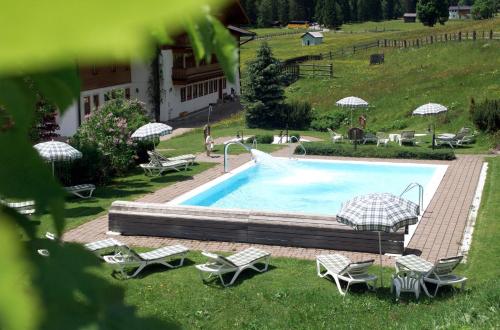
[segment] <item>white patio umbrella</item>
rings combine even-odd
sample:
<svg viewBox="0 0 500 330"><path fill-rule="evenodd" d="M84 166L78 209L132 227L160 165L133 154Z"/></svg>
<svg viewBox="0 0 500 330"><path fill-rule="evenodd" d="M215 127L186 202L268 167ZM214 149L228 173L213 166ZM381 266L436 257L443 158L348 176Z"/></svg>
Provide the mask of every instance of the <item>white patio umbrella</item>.
<svg viewBox="0 0 500 330"><path fill-rule="evenodd" d="M353 109L356 108L366 108L370 105L366 101L358 97L351 96L340 99L336 103L337 106L350 108L351 112L351 119L350 123L352 128L352 124L353 118L352 120L353 114Z"/></svg>
<svg viewBox="0 0 500 330"><path fill-rule="evenodd" d="M49 141L47 142L39 143L33 146L38 152L43 159L47 161L52 163L52 171L54 176L54 162L59 161L67 161L77 159L82 157L82 153L68 144L63 142L55 141Z"/></svg>
<svg viewBox="0 0 500 330"><path fill-rule="evenodd" d="M343 204L341 209L337 215L337 221L348 225L352 227L356 230L367 231L378 231L380 265L382 266L381 232L394 232L403 227L417 223L419 212L419 205L407 200L389 193L373 193L364 195L357 196ZM380 280L383 286L382 270Z"/></svg>
<svg viewBox="0 0 500 330"><path fill-rule="evenodd" d="M448 109L444 106L440 104L434 103L428 103L419 107L413 111L413 115L424 116L433 116L442 113L446 112ZM432 147L434 150L435 144L435 123L433 123Z"/></svg>
<svg viewBox="0 0 500 330"><path fill-rule="evenodd" d="M139 140L153 140L160 137L171 133L173 129L171 126L161 123L149 123L142 126L135 131L131 136L132 139Z"/></svg>

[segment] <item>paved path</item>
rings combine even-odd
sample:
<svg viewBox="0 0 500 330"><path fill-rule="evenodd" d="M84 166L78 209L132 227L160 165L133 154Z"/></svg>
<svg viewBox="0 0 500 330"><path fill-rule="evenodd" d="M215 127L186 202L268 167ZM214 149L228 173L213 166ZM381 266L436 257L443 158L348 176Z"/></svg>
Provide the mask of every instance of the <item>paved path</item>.
<svg viewBox="0 0 500 330"><path fill-rule="evenodd" d="M419 254L424 258L432 262L441 257L452 256L458 254L469 211L477 184L483 160L482 156L473 155L469 156L458 156L457 160L449 162L437 161L396 160L400 162L444 164L450 165L433 199L427 208L419 225L408 247L408 252ZM261 247L276 256L291 257L313 259L319 254L339 252L357 261L368 259L378 259L378 255L374 254L316 249L225 242L203 241L157 237L121 236L118 238L131 246L142 246L154 248L172 244L183 244L194 250L223 251L232 252L251 246ZM179 182L142 197L136 201L164 203L176 197L221 175L223 171L222 157L210 159L218 163L215 167L196 175L190 180ZM107 226L107 215L82 225L66 233L63 238L68 241L87 242L106 238ZM230 157L230 168L234 168L250 160L248 153ZM394 266L393 257L383 255L383 263L388 266ZM289 156L291 151L285 148L273 153L277 156ZM308 157L307 158L353 160L361 160L353 158L323 157ZM390 161L378 159L362 159L366 161ZM206 161L200 156L199 161Z"/></svg>

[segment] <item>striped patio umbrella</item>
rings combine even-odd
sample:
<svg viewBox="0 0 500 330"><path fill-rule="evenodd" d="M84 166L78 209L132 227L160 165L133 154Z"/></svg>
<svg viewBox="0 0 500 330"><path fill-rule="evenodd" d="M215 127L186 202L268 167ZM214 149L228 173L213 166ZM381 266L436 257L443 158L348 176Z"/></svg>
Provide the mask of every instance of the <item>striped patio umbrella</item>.
<svg viewBox="0 0 500 330"><path fill-rule="evenodd" d="M154 141L155 139L160 137L171 133L173 129L171 126L161 123L149 123L142 126L135 131L131 136L132 139L139 140L150 140ZM152 144L155 150L155 143Z"/></svg>
<svg viewBox="0 0 500 330"><path fill-rule="evenodd" d="M448 109L444 106L440 104L434 103L428 103L419 107L413 111L413 115L423 115L421 116L440 114L438 113L446 112Z"/></svg>
<svg viewBox="0 0 500 330"><path fill-rule="evenodd" d="M414 110L412 114L414 115L423 116L431 116L446 112L448 109L444 106L440 104L434 103L428 103L421 106ZM432 148L434 149L435 147L435 125L433 122Z"/></svg>
<svg viewBox="0 0 500 330"><path fill-rule="evenodd" d="M162 123L149 123L142 126L135 131L131 136L133 139L140 140L144 140L153 139L172 133L172 127Z"/></svg>
<svg viewBox="0 0 500 330"><path fill-rule="evenodd" d="M337 221L348 225L352 227L356 230L369 231L374 231L378 232L379 245L380 263L382 266L381 232L394 232L403 227L417 223L420 209L418 204L388 193L373 193L364 195L357 196L343 204L341 209L337 215ZM381 282L382 280L382 272L381 274Z"/></svg>
<svg viewBox="0 0 500 330"><path fill-rule="evenodd" d="M360 98L354 96L350 96L341 99L336 102L337 106L350 108L351 112L351 128L353 125L352 126L353 109L356 108L366 108L370 105L366 101Z"/></svg>
<svg viewBox="0 0 500 330"><path fill-rule="evenodd" d="M82 157L82 153L68 144L63 142L55 141L49 141L47 142L39 143L33 146L38 152L43 159L47 161L52 163L52 171L54 176L54 162L59 161L68 161L80 158Z"/></svg>

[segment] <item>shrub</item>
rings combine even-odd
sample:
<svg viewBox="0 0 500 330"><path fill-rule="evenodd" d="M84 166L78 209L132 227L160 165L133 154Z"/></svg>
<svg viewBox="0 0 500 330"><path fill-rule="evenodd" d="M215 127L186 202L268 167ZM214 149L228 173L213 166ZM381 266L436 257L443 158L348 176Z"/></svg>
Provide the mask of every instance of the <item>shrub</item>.
<svg viewBox="0 0 500 330"><path fill-rule="evenodd" d="M500 100L489 100L487 99L480 103L475 103L472 98L470 105L470 111L472 120L477 127L482 131L488 133L494 133L500 130Z"/></svg>
<svg viewBox="0 0 500 330"><path fill-rule="evenodd" d="M263 134L261 135L255 135L255 137L250 138L245 142L249 143L252 143L254 139L260 144L271 144L274 140L274 135L270 134Z"/></svg>
<svg viewBox="0 0 500 330"><path fill-rule="evenodd" d="M300 133L296 132L290 132L289 135L289 137L295 136L299 141L301 137Z"/></svg>
<svg viewBox="0 0 500 330"><path fill-rule="evenodd" d="M492 18L495 14L497 7L496 9L496 4L494 0L476 0L473 5L471 9L471 13L473 18L477 20L484 19Z"/></svg>
<svg viewBox="0 0 500 330"><path fill-rule="evenodd" d="M294 101L289 104L285 104L286 110L288 113L288 128L291 129L305 130L309 128L312 120L312 110L311 105L307 102L298 101Z"/></svg>
<svg viewBox="0 0 500 330"><path fill-rule="evenodd" d="M313 114L313 118L310 125L311 128L318 131L325 131L329 128L335 130L339 128L348 118L348 113L345 111L333 111L335 112L317 114Z"/></svg>
<svg viewBox="0 0 500 330"><path fill-rule="evenodd" d="M336 156L351 157L362 157L385 158L416 159L450 160L456 159L453 150L448 149L444 150L434 150L425 148L392 146L388 147L379 147L359 145L356 151L352 145L335 144L320 142L308 142L303 144L307 151L308 155ZM302 153L301 149L296 149L294 153Z"/></svg>
<svg viewBox="0 0 500 330"><path fill-rule="evenodd" d="M127 100L121 95L116 95L116 98L106 102L100 109L96 110L90 114L71 140L71 145L83 152L83 158L79 161L75 163L75 169L79 167L85 172L82 176L87 177L88 181L100 183L114 175L122 175L133 165L136 154L137 143L131 140L130 136L132 132L149 121L143 103L136 101ZM144 147L143 142L140 147Z"/></svg>

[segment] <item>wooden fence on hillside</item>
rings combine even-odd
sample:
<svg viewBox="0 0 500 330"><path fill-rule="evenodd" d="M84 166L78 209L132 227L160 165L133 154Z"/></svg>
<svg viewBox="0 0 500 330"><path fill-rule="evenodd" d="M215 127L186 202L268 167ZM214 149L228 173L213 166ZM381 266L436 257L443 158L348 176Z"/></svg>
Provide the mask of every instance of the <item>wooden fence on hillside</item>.
<svg viewBox="0 0 500 330"><path fill-rule="evenodd" d="M432 35L414 39L382 39L371 42L356 44L349 47L344 47L340 49L323 53L306 55L288 59L282 62L282 72L289 75L293 81L301 77L326 77L333 78L333 64L324 65L318 64L303 64L309 61L329 60L354 54L374 48L402 48L419 47L436 43L445 42L454 42L484 40L496 40L500 41L500 32L489 31L462 31Z"/></svg>
<svg viewBox="0 0 500 330"><path fill-rule="evenodd" d="M393 47L398 48L419 47L436 43L462 41L466 41L473 40L471 41L482 40L500 40L500 33L496 33L491 30L489 31L461 31L449 33L438 34L426 36L421 38L411 39L393 39L395 40L388 39L378 40L379 47Z"/></svg>
<svg viewBox="0 0 500 330"><path fill-rule="evenodd" d="M282 72L290 77L290 79L294 81L300 77L319 78L333 78L333 65L331 64L324 65L314 64L290 63L282 63Z"/></svg>

